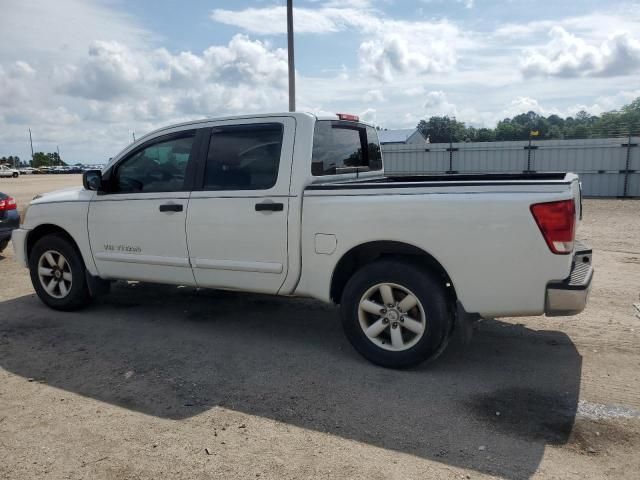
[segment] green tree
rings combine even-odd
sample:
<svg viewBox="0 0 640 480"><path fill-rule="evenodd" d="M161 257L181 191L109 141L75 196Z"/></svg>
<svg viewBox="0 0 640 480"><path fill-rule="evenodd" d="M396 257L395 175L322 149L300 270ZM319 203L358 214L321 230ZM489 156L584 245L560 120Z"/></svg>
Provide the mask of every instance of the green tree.
<svg viewBox="0 0 640 480"><path fill-rule="evenodd" d="M632 135L640 135L640 96L628 104L624 106L618 111L603 112L600 116L593 115L585 111L580 111L574 116L563 118L556 114L545 117L532 111L517 115L512 118L506 118L498 122L495 128L484 128L466 127L464 123L447 117L432 117L427 120L421 120L417 127L425 136L429 136L431 142L468 141L493 141L528 140L531 131L539 131L538 139L555 139L570 138L574 139L613 137Z"/></svg>
<svg viewBox="0 0 640 480"><path fill-rule="evenodd" d="M494 129L485 128L481 128L476 131L476 136L473 141L478 142L486 142L495 141L496 134Z"/></svg>
<svg viewBox="0 0 640 480"><path fill-rule="evenodd" d="M33 155L32 167L37 168L45 166L50 166L49 159L45 153L41 152L35 152Z"/></svg>
<svg viewBox="0 0 640 480"><path fill-rule="evenodd" d="M427 121L421 120L416 128L422 133L425 138L429 138L431 143L439 143L458 142L465 141L466 137L466 128L464 123L458 121L454 118L450 118L446 116L433 116Z"/></svg>
<svg viewBox="0 0 640 480"><path fill-rule="evenodd" d="M37 168L45 166L49 167L56 166L65 166L67 165L60 157L57 152L43 153L45 152L36 152L33 156L32 167Z"/></svg>
<svg viewBox="0 0 640 480"><path fill-rule="evenodd" d="M0 164L8 165L9 166L13 168L18 168L20 165L20 158L17 156L10 155L8 156L9 157L5 156L0 157Z"/></svg>

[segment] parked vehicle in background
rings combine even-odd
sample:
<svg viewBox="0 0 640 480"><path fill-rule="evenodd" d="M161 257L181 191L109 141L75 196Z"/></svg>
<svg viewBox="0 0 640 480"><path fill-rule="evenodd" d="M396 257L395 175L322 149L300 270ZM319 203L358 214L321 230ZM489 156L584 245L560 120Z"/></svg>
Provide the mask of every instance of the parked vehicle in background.
<svg viewBox="0 0 640 480"><path fill-rule="evenodd" d="M31 167L24 167L26 168L21 168L19 169L19 173L22 175L32 174L35 173L36 169Z"/></svg>
<svg viewBox="0 0 640 480"><path fill-rule="evenodd" d="M12 231L19 227L20 220L15 199L1 192L0 193L0 252L2 252L6 247L11 237Z"/></svg>
<svg viewBox="0 0 640 480"><path fill-rule="evenodd" d="M17 178L19 175L19 171L16 169L11 168L5 165L0 165L0 177L11 178Z"/></svg>
<svg viewBox="0 0 640 480"><path fill-rule="evenodd" d="M16 259L30 270L32 283L40 299L53 309L70 310L82 307L114 280L121 279L308 297L339 304L344 331L355 348L370 361L388 367L406 367L437 356L446 346L454 328L469 334L471 321L485 317L577 314L585 308L593 273L590 249L574 240L581 213L579 177L570 173L451 175L444 177L386 177L376 129L351 115L317 117L307 113L283 113L196 121L167 127L143 137L112 159L105 169L85 172L82 187L41 195L31 202L22 226L12 234Z"/></svg>

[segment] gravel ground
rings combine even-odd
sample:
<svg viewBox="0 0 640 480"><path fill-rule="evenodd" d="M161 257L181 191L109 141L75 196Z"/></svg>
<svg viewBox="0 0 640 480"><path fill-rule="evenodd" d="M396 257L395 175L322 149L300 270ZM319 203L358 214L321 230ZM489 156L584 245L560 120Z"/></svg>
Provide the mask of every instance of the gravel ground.
<svg viewBox="0 0 640 480"><path fill-rule="evenodd" d="M82 312L62 313L46 309L35 296L26 271L16 265L10 246L0 259L0 478L21 479L44 478L146 479L165 478L350 478L374 479L437 478L636 478L640 469L640 319L635 316L633 302L640 302L640 201L585 200L585 219L578 236L593 245L596 275L588 309L579 316L564 318L525 318L481 321L469 346L453 344L437 362L407 371L392 371L372 366L356 354L342 334L336 309L315 301L130 283L118 283L111 294ZM22 207L35 193L80 183L80 176L27 176L0 182L0 190L16 197Z"/></svg>

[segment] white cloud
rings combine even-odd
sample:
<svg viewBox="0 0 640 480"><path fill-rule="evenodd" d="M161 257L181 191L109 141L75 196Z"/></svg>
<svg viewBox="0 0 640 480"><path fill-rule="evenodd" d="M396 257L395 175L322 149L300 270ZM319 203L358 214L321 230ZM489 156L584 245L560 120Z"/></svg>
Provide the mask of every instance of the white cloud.
<svg viewBox="0 0 640 480"><path fill-rule="evenodd" d="M70 57L85 54L87 45L96 39L116 40L133 48L141 46L157 37L137 25L132 18L113 9L96 0L33 0L29 1L17 0L3 0L0 18L0 30L2 37L0 44L0 58L12 57L18 51L22 54L29 54L30 63L64 59L68 61Z"/></svg>
<svg viewBox="0 0 640 480"><path fill-rule="evenodd" d="M225 46L211 46L200 55L189 52L173 54L164 49L135 51L117 42L96 41L90 47L86 58L75 65L67 65L63 68L53 67L57 91L69 96L116 103L128 97L134 97L141 102L174 103L179 111L179 105L192 105L187 110L191 113L195 104L222 109L231 101L230 94L236 90L242 92L241 99L247 99L246 104L236 99L232 100L241 107L255 104L255 100L261 96L250 90L259 87L266 91L265 98L273 94L272 89L281 90L287 87L287 69L285 50L272 48L268 44L237 34ZM206 102L199 100L205 96L210 97ZM119 109L111 109L111 116ZM162 111L171 111L165 106Z"/></svg>
<svg viewBox="0 0 640 480"><path fill-rule="evenodd" d="M442 91L431 91L426 94L424 108L427 116L457 116L457 110L456 106L448 101L446 94Z"/></svg>
<svg viewBox="0 0 640 480"><path fill-rule="evenodd" d="M373 108L369 108L359 113L358 117L362 120L361 121L375 125L377 121L377 110Z"/></svg>
<svg viewBox="0 0 640 480"><path fill-rule="evenodd" d="M75 145L84 144L84 149L97 150L112 155L130 139L133 130L140 134L163 125L189 119L224 115L229 113L285 110L286 104L287 70L286 51L237 33L226 45L213 45L200 54L189 52L171 53L164 49L138 47L134 49L116 41L93 41L87 48L83 57L69 57L73 61L60 66L55 62L41 63L37 70L25 61L0 64L0 144L14 152L11 145L22 142L28 125L34 129L37 150L63 145L65 153L72 154ZM73 125L82 125L83 134L79 136L74 131ZM87 146L87 138L91 138L91 146Z"/></svg>
<svg viewBox="0 0 640 480"><path fill-rule="evenodd" d="M396 73L404 74L408 73L417 74L446 72L452 69L456 62L455 52L449 48L439 49L419 48L418 42L412 42L409 36L401 34L388 33L380 37L361 43L359 50L360 61L363 71L381 80L389 82L393 80Z"/></svg>
<svg viewBox="0 0 640 480"><path fill-rule="evenodd" d="M250 32L260 34L286 34L286 6L273 6L260 8L249 8L239 11L224 9L214 9L211 14L211 18L217 22L238 27ZM344 29L347 25L356 23L359 12L356 8L333 7L313 8L294 8L294 32L299 33L309 33L318 34L336 32Z"/></svg>
<svg viewBox="0 0 640 480"><path fill-rule="evenodd" d="M640 67L640 42L626 32L616 33L611 36L600 44L591 44L583 39L568 32L562 27L557 26L552 28L549 34L551 38L550 42L542 49L535 49L528 51L522 59L521 69L525 76L532 76L541 75L563 77L592 76L613 76L631 73Z"/></svg>
<svg viewBox="0 0 640 480"><path fill-rule="evenodd" d="M146 62L145 57L137 57L125 46L117 42L94 41L88 49L88 58L81 66L69 65L57 73L61 83L60 90L69 95L92 99L107 100L129 93L133 92L135 86L142 84L142 72L140 67Z"/></svg>
<svg viewBox="0 0 640 480"><path fill-rule="evenodd" d="M385 98L383 93L381 90L377 89L373 89L368 91L363 95L363 101L369 103L379 103L384 102Z"/></svg>
<svg viewBox="0 0 640 480"><path fill-rule="evenodd" d="M638 13L625 8L624 14L616 13L604 10L593 13L549 20L534 20L522 23L505 23L497 27L493 33L499 42L509 41L518 43L523 41L528 44L532 42L536 43L554 27L561 27L579 36L589 43L598 43L607 39L614 32L632 32L637 30Z"/></svg>
<svg viewBox="0 0 640 480"><path fill-rule="evenodd" d="M0 105L9 106L15 102L28 100L29 95L29 85L37 72L26 62L22 61L17 61L5 67L0 64Z"/></svg>
<svg viewBox="0 0 640 480"><path fill-rule="evenodd" d="M640 97L640 89L630 90L621 91L613 95L607 95L598 97L590 104L581 103L570 106L566 109L566 114L573 116L582 110L594 115L599 115L604 112L617 110L623 106L630 103L637 98Z"/></svg>
<svg viewBox="0 0 640 480"><path fill-rule="evenodd" d="M459 48L475 48L475 44L454 24L448 21L411 21L390 19L369 6L369 2L346 2L342 7L326 6L319 8L294 8L295 34L326 34L349 30L357 32L362 38L358 51L360 65L363 72L379 80L387 82L393 80L396 74L418 74L447 72L452 70L456 63ZM222 9L215 9L210 16L214 21L238 27L255 34L286 34L286 7L272 6L261 8L249 8L237 11ZM332 1L330 5L339 5Z"/></svg>
<svg viewBox="0 0 640 480"><path fill-rule="evenodd" d="M463 6L468 9L472 9L475 5L475 0L455 0L455 2ZM429 4L443 4L448 2L450 0L422 0L422 3Z"/></svg>
<svg viewBox="0 0 640 480"><path fill-rule="evenodd" d="M518 96L509 103L502 112L501 118L510 118L522 113L526 113L530 111L543 115L551 114L541 106L537 100L526 96Z"/></svg>

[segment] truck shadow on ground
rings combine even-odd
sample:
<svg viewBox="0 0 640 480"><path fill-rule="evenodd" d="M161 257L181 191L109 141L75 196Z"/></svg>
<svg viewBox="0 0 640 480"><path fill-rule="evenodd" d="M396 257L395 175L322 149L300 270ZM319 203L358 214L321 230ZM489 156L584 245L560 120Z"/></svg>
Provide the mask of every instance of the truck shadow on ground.
<svg viewBox="0 0 640 480"><path fill-rule="evenodd" d="M509 478L529 478L537 469L546 445L567 443L577 411L581 373L581 358L571 340L562 332L529 330L525 326L497 321L482 321L470 345L450 347L437 362L407 371L391 371L369 364L352 349L342 333L336 309L315 301L152 285L118 283L110 295L82 312L64 313L46 309L33 294L0 303L0 368L45 384L150 415L179 420L219 406L458 466Z"/></svg>

